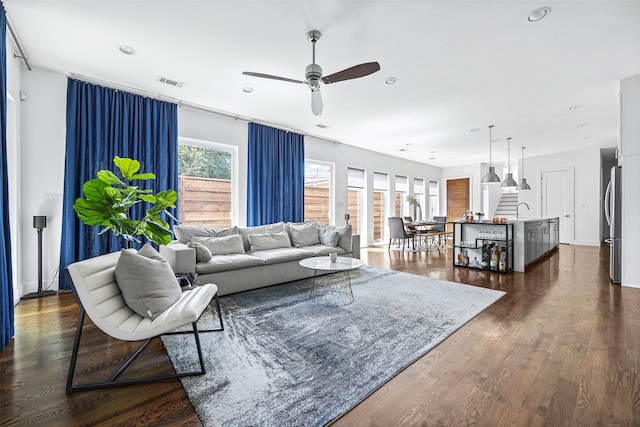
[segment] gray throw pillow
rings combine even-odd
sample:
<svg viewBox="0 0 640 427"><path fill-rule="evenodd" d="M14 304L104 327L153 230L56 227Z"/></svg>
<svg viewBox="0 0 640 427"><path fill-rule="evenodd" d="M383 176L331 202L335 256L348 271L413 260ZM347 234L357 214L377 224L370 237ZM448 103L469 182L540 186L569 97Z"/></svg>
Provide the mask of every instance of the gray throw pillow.
<svg viewBox="0 0 640 427"><path fill-rule="evenodd" d="M316 245L320 243L318 228L316 221L310 221L300 224L289 223L288 225L291 235L291 239L294 247L300 247Z"/></svg>
<svg viewBox="0 0 640 427"><path fill-rule="evenodd" d="M192 237L220 237L239 234L237 225L231 228L221 229L208 228L196 226L174 226L174 235L176 239L183 244L187 244L191 241Z"/></svg>
<svg viewBox="0 0 640 427"><path fill-rule="evenodd" d="M264 250L283 248L290 248L291 244L289 237L286 231L283 231L278 233L258 234L251 234L248 236L250 243L252 252Z"/></svg>
<svg viewBox="0 0 640 427"><path fill-rule="evenodd" d="M212 255L245 254L242 238L239 234L233 235L222 237L192 237L191 242L194 243L199 243L205 246L209 250Z"/></svg>
<svg viewBox="0 0 640 427"><path fill-rule="evenodd" d="M343 249L348 252L352 252L352 228L350 224L342 227L341 228L326 224L320 224L320 229L323 230L327 229L332 230L337 230L339 234L337 245Z"/></svg>
<svg viewBox="0 0 640 427"><path fill-rule="evenodd" d="M145 318L154 319L180 299L182 291L171 267L165 258L156 251L148 242L137 252L125 249L121 250L119 259L115 268L115 275L117 283L122 293L125 303L134 311Z"/></svg>
<svg viewBox="0 0 640 427"><path fill-rule="evenodd" d="M339 231L334 227L327 227L319 229L319 236L321 244L333 247L337 246L339 238Z"/></svg>
<svg viewBox="0 0 640 427"><path fill-rule="evenodd" d="M251 243L249 241L249 236L253 234L260 234L279 233L285 230L285 226L284 222L279 222L275 223L258 226L246 227L240 227L238 230L242 237L245 251L250 250Z"/></svg>
<svg viewBox="0 0 640 427"><path fill-rule="evenodd" d="M196 253L196 262L209 262L212 258L212 254L210 250L204 245L200 243L191 241L186 245L195 249Z"/></svg>

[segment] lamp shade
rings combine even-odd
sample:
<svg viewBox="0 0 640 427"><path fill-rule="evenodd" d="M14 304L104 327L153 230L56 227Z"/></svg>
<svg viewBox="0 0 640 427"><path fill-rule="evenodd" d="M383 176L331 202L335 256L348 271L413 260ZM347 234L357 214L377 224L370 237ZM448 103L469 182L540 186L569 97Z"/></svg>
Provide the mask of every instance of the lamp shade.
<svg viewBox="0 0 640 427"><path fill-rule="evenodd" d="M505 179L502 181L501 186L506 192L516 192L517 190L518 183L513 179L513 175L510 171L510 142L512 138L507 138L508 146L507 174L505 175Z"/></svg>
<svg viewBox="0 0 640 427"><path fill-rule="evenodd" d="M501 181L499 177L495 172L495 167L491 166L489 168L489 172L483 176L482 181L480 182L489 184L496 183L500 183L500 180Z"/></svg>
<svg viewBox="0 0 640 427"><path fill-rule="evenodd" d="M517 189L519 191L530 191L531 189L529 185L526 181L526 178L522 178L520 184L518 184Z"/></svg>

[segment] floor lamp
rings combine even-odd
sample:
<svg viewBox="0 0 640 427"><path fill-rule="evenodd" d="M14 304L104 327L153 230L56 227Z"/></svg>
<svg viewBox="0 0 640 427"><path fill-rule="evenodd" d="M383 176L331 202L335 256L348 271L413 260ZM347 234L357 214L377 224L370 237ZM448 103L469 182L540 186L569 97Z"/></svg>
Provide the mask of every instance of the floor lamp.
<svg viewBox="0 0 640 427"><path fill-rule="evenodd" d="M57 292L53 290L43 290L42 267L42 233L44 228L46 228L46 216L33 216L33 227L37 229L38 237L38 291L23 296L24 299L33 298L44 296L53 295Z"/></svg>

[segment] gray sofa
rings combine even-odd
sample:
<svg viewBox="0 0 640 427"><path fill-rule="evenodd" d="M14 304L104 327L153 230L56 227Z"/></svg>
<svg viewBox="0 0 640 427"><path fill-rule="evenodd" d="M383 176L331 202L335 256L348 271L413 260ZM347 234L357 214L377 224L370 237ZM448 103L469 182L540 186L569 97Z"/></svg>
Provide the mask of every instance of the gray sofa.
<svg viewBox="0 0 640 427"><path fill-rule="evenodd" d="M176 240L165 246L160 246L160 252L169 262L175 273L198 273L198 283L213 283L217 285L219 296L306 278L313 276L313 271L299 266L300 259L318 256L326 256L335 251L339 256L360 257L360 236L352 234L351 226L337 227L312 221L302 223L278 223L254 227L233 227L225 229L217 229L187 226L174 226L174 233Z"/></svg>

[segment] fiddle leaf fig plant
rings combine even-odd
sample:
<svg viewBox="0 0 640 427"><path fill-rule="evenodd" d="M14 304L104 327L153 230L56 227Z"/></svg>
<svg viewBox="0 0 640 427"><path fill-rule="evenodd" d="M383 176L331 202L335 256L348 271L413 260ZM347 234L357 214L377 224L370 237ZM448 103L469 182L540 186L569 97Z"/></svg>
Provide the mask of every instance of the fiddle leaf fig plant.
<svg viewBox="0 0 640 427"><path fill-rule="evenodd" d="M132 181L154 180L156 176L152 173L137 173L140 169L140 162L129 158L122 158L115 156L113 162L119 171L122 178L108 170L101 170L96 173L97 178L89 180L83 184L83 197L76 199L73 208L80 220L86 225L103 227L99 234L111 231L117 236L122 236L126 241L140 242L140 236L144 236L149 240L160 245L166 245L171 241L172 235L169 224L161 218L163 213L175 220L167 209L176 207L177 195L176 191L171 189L159 192L154 195L152 189L141 189L137 186L131 185ZM130 210L135 204L146 202L152 204L141 219L130 218Z"/></svg>

